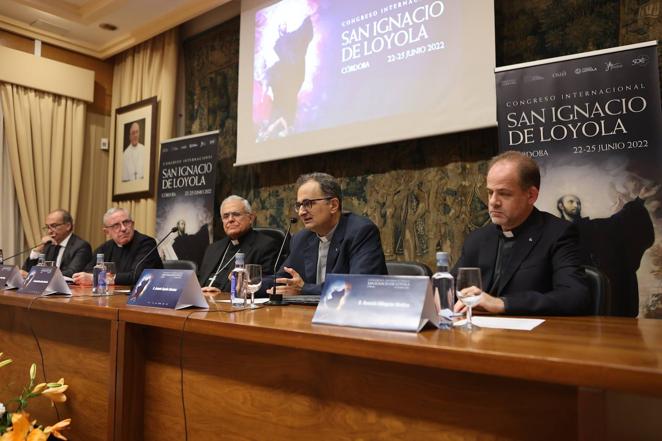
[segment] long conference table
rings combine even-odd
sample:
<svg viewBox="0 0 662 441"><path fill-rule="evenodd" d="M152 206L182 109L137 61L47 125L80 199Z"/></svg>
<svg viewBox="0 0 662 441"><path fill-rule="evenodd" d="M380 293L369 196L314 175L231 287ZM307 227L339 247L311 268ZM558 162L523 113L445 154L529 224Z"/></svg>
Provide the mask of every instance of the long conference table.
<svg viewBox="0 0 662 441"><path fill-rule="evenodd" d="M418 334L316 325L310 324L315 308L303 306L267 307L233 312L227 305L212 305L212 310L174 310L126 306L126 294L94 298L88 289L73 287L73 297L39 297L8 291L0 291L0 351L15 361L0 370L0 401L17 394L27 381L30 363L37 363L41 375L42 359L49 382L63 377L69 386L67 402L54 408L44 401L32 400L28 411L43 424L53 424L57 418L72 418L72 429L65 434L71 440L205 440L228 439L257 440L396 440L596 439L662 439L662 320L599 317L549 318L532 332L486 329L475 331L426 329Z"/></svg>

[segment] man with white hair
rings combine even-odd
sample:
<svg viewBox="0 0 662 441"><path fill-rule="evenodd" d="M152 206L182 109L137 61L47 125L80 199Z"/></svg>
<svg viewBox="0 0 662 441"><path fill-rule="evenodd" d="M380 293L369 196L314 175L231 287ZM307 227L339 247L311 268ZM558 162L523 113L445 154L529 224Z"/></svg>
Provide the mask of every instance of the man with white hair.
<svg viewBox="0 0 662 441"><path fill-rule="evenodd" d="M104 262L115 262L117 271L115 281L116 285L133 285L144 269L160 269L164 267L156 248L156 240L141 233L134 229L134 223L127 209L112 207L103 216L104 233L111 238L95 250L92 257L84 272L75 273L73 277L76 284L92 286L92 270L96 262L96 254L104 254Z"/></svg>
<svg viewBox="0 0 662 441"><path fill-rule="evenodd" d="M198 277L203 291L208 295L214 295L218 293L230 291L230 282L228 277L235 265L235 257L238 252L245 253L245 264L258 264L262 266L263 275L272 274L276 259L280 246L279 242L266 234L251 228L255 218L249 202L240 196L232 195L224 199L220 208L221 218L226 237L208 246L198 273Z"/></svg>
<svg viewBox="0 0 662 441"><path fill-rule="evenodd" d="M122 181L126 182L144 179L145 169L145 163L146 149L144 145L139 142L140 134L140 124L137 122L133 122L130 127L129 138L130 142L123 151L123 156L122 165L123 169L122 174Z"/></svg>

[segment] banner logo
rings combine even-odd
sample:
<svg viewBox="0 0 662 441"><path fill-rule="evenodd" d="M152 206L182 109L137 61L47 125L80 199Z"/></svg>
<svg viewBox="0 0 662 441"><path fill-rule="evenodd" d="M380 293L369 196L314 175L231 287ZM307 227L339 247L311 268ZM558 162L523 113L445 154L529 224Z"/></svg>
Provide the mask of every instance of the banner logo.
<svg viewBox="0 0 662 441"><path fill-rule="evenodd" d="M623 64L619 62L615 62L609 61L604 63L605 67L605 71L608 72L615 69L621 69L623 66Z"/></svg>
<svg viewBox="0 0 662 441"><path fill-rule="evenodd" d="M641 54L633 59L632 62L632 66L644 67L644 66L648 65L650 59L647 55Z"/></svg>

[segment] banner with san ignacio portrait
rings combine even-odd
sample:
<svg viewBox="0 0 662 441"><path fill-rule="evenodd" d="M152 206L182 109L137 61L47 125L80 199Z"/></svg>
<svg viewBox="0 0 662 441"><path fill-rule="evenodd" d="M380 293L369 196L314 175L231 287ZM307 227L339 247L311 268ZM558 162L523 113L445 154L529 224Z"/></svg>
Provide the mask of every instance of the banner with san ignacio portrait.
<svg viewBox="0 0 662 441"><path fill-rule="evenodd" d="M605 313L624 316L662 317L662 212L659 207L662 200L662 115L656 41L496 69L496 78L500 151L518 150L535 159L541 167L542 182L537 207L577 224L586 260L603 271L610 278L611 298Z"/></svg>
<svg viewBox="0 0 662 441"><path fill-rule="evenodd" d="M212 228L218 140L218 131L214 131L163 141L161 145L157 195L157 238L163 238L176 226L176 231L168 236L159 247L159 252L163 260L186 260L195 262L199 268L206 248L212 240Z"/></svg>

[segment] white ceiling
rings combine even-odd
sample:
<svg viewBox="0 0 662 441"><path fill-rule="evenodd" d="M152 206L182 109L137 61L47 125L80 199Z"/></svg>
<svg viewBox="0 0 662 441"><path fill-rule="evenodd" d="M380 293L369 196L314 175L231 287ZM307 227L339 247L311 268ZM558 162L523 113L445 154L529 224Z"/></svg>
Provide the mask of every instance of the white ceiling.
<svg viewBox="0 0 662 441"><path fill-rule="evenodd" d="M105 59L204 13L232 1L230 0L0 0L0 28L98 58ZM116 26L118 30L112 31L104 30L98 26L102 23L108 23Z"/></svg>

